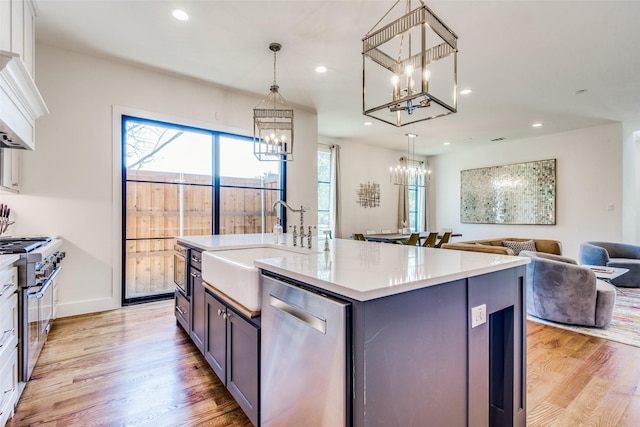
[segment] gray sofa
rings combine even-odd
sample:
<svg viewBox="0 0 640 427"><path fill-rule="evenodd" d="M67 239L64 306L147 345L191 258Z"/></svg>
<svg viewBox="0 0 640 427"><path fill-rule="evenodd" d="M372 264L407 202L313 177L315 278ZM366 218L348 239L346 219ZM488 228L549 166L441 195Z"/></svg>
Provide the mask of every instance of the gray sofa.
<svg viewBox="0 0 640 427"><path fill-rule="evenodd" d="M616 293L615 287L609 283L598 279L590 268L578 265L575 260L557 255L538 252L522 251L519 256L531 258L531 262L527 265L526 288L527 312L534 316L551 321L576 325L602 327L607 325L611 322Z"/></svg>
<svg viewBox="0 0 640 427"><path fill-rule="evenodd" d="M579 252L579 263L585 265L591 265L615 267L630 269L628 272L610 281L613 285L623 287L640 287L640 246L630 244L609 242L591 241L580 244Z"/></svg>

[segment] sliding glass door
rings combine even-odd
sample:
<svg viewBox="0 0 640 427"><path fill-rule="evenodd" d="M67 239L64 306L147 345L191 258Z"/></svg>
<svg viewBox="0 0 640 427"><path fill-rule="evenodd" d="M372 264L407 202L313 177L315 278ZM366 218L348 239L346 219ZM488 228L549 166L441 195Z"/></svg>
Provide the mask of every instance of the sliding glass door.
<svg viewBox="0 0 640 427"><path fill-rule="evenodd" d="M249 138L132 117L123 117L123 304L169 296L173 291L173 249L179 236L244 233L258 233L271 230L274 222L273 202L284 195L284 165L279 162L258 162L253 153L252 142Z"/></svg>

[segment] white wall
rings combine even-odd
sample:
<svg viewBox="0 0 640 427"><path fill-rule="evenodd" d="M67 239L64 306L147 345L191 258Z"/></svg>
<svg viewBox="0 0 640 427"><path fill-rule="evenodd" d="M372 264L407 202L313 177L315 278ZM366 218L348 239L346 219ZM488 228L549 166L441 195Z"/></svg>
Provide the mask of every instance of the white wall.
<svg viewBox="0 0 640 427"><path fill-rule="evenodd" d="M398 230L397 209L399 193L398 187L389 182L389 167L397 165L400 157L407 153L352 141L340 141L336 143L341 146L341 162L342 180L341 184L342 208L341 218L343 235L338 237L348 238L352 233L363 233L370 229L379 232L383 230ZM380 184L380 206L372 208L361 207L357 202L357 191L360 185L368 182ZM330 140L322 143L331 144ZM416 159L422 158L416 155Z"/></svg>
<svg viewBox="0 0 640 427"><path fill-rule="evenodd" d="M458 241L497 237L528 237L556 239L562 241L564 254L577 259L580 242L588 240L602 240L621 241L622 234L622 125L618 123L546 136L502 143L435 157L435 209L437 228L450 228L464 235ZM460 170L547 159L557 158L556 217L556 226L460 224ZM609 210L609 205L613 205L613 210Z"/></svg>
<svg viewBox="0 0 640 427"><path fill-rule="evenodd" d="M623 123L623 158L622 162L623 172L623 241L634 244L640 241L640 228L639 224L640 218L640 122Z"/></svg>
<svg viewBox="0 0 640 427"><path fill-rule="evenodd" d="M1 197L9 205L16 223L11 230L12 234L62 235L67 256L62 273L59 314L65 316L120 307L121 278L121 236L119 130L117 112L150 112L154 117L179 123L249 135L253 133L252 110L264 95L252 96L191 80L78 54L38 43L36 47L36 81L51 114L37 121L37 151L22 153L22 194ZM288 200L294 204L305 201L311 208L310 217L317 215L316 176L317 119L315 114L295 109L295 160L288 167Z"/></svg>

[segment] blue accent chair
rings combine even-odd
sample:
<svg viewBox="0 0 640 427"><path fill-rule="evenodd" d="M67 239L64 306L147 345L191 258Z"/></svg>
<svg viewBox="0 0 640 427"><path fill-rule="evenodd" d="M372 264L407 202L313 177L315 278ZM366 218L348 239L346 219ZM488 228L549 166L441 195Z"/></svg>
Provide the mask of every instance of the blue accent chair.
<svg viewBox="0 0 640 427"><path fill-rule="evenodd" d="M628 269L630 271L610 281L611 283L620 287L640 287L640 246L631 244L610 242L591 241L582 243L579 250L579 263L585 265L591 265L615 267Z"/></svg>

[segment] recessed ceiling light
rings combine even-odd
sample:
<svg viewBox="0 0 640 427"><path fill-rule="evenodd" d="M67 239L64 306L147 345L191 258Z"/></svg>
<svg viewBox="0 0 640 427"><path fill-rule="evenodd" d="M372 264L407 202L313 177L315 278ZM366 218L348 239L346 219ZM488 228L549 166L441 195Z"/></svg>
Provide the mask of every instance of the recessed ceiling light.
<svg viewBox="0 0 640 427"><path fill-rule="evenodd" d="M372 124L372 122L368 121L363 123L365 124L363 125L367 126L371 126Z"/></svg>
<svg viewBox="0 0 640 427"><path fill-rule="evenodd" d="M543 123L541 122L538 122L534 123L530 126L535 127L539 127L543 126Z"/></svg>
<svg viewBox="0 0 640 427"><path fill-rule="evenodd" d="M446 146L452 144L449 142L445 142L442 144Z"/></svg>
<svg viewBox="0 0 640 427"><path fill-rule="evenodd" d="M458 92L462 95L466 95L471 93L473 91L470 89L465 89Z"/></svg>
<svg viewBox="0 0 640 427"><path fill-rule="evenodd" d="M172 11L172 14L174 18L181 21L185 21L189 19L189 16L185 11L178 9Z"/></svg>
<svg viewBox="0 0 640 427"><path fill-rule="evenodd" d="M318 73L325 73L327 70L328 69L324 66L320 65L315 68L315 71Z"/></svg>

